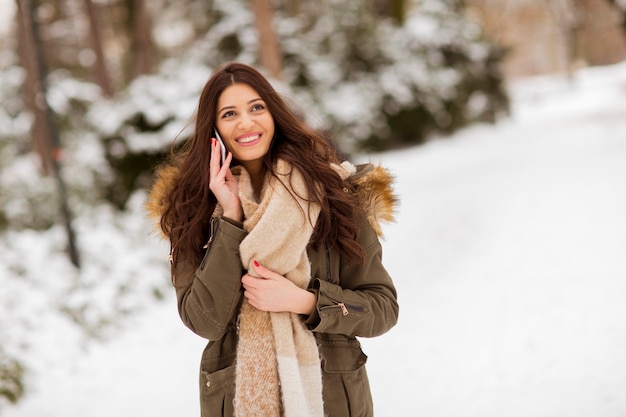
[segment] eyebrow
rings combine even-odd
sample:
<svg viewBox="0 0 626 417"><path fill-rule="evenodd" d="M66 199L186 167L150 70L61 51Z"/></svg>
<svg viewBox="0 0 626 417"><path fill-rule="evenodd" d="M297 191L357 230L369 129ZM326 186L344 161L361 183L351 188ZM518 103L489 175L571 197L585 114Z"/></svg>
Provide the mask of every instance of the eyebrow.
<svg viewBox="0 0 626 417"><path fill-rule="evenodd" d="M229 105L231 106L226 106L218 110L218 114L219 114L225 110L230 109L235 109L236 107L237 106ZM257 97L247 102L248 105L258 101L262 101L264 100L260 97Z"/></svg>

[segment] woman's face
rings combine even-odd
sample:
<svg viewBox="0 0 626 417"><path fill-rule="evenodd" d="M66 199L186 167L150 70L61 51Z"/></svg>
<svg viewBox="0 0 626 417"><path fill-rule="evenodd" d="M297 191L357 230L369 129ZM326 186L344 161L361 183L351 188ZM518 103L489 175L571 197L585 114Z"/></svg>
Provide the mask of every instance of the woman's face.
<svg viewBox="0 0 626 417"><path fill-rule="evenodd" d="M228 150L232 152L234 158L248 169L258 168L262 163L263 158L269 150L275 130L273 117L269 111L266 104L257 91L247 84L241 83L236 83L224 89L218 101L216 120L216 126Z"/></svg>

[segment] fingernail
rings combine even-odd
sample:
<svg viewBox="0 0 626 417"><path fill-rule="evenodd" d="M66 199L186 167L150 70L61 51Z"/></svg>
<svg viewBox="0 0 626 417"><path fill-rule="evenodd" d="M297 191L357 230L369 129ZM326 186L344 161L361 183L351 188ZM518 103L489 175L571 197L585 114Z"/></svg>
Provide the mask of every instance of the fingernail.
<svg viewBox="0 0 626 417"><path fill-rule="evenodd" d="M255 260L254 259L253 264L255 267L259 267L260 266L258 262Z"/></svg>

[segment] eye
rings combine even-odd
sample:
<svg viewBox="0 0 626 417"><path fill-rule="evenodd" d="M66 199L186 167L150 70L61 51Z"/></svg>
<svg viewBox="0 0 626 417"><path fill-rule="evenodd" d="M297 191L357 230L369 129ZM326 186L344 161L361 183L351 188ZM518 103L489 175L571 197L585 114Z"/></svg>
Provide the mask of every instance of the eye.
<svg viewBox="0 0 626 417"><path fill-rule="evenodd" d="M258 112L263 110L266 108L264 104L260 103L257 103L253 105L250 110L253 112Z"/></svg>
<svg viewBox="0 0 626 417"><path fill-rule="evenodd" d="M233 111L227 111L223 113L221 117L224 118L230 117L235 115L235 112Z"/></svg>

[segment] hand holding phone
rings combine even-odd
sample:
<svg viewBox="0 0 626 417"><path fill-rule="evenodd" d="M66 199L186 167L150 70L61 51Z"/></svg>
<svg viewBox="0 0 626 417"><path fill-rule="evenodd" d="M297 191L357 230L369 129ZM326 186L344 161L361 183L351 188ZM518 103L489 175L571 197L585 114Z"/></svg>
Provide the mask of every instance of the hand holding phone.
<svg viewBox="0 0 626 417"><path fill-rule="evenodd" d="M219 144L221 153L221 164L223 164L226 158L226 149L225 145L216 128L214 128L214 133L217 140Z"/></svg>

